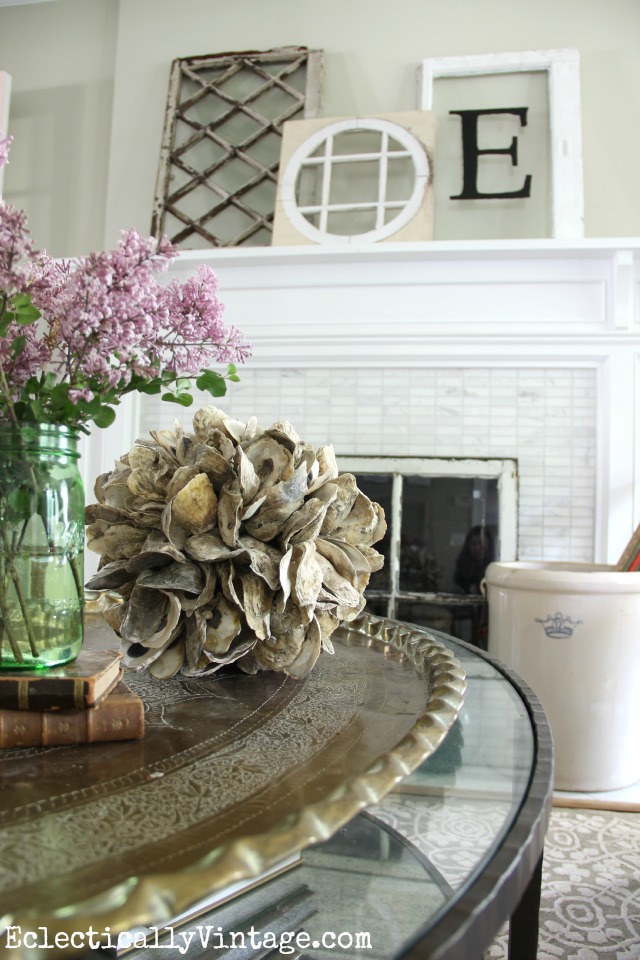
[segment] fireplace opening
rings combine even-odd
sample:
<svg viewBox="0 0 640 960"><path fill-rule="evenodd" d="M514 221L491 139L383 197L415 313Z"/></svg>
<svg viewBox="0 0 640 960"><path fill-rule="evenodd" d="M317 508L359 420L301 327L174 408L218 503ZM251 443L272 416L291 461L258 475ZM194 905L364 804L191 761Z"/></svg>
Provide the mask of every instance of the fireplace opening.
<svg viewBox="0 0 640 960"><path fill-rule="evenodd" d="M487 609L481 585L486 566L493 560L515 559L517 522L517 462L513 460L359 457L340 457L343 470L355 474L360 490L384 508L387 521L387 533L375 548L385 556L384 568L372 574L366 593L367 610L371 613L436 629L486 649L487 637Z"/></svg>

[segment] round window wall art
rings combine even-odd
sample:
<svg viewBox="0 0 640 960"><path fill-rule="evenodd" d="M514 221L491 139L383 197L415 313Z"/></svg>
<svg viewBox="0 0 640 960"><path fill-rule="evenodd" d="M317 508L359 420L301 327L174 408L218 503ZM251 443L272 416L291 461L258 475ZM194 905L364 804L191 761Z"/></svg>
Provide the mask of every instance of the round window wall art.
<svg viewBox="0 0 640 960"><path fill-rule="evenodd" d="M402 241L430 240L433 236L433 196L434 114L430 111L414 111L366 118L350 118L291 121L284 125L278 191L274 220L273 245L371 243L385 240Z"/></svg>

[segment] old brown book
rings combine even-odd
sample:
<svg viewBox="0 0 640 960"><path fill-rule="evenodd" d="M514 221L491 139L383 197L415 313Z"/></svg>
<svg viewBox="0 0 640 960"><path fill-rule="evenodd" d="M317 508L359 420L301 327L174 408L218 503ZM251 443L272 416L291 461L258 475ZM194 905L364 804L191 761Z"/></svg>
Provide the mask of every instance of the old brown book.
<svg viewBox="0 0 640 960"><path fill-rule="evenodd" d="M49 711L0 710L0 748L63 745L133 739L141 739L144 735L144 702L121 680L112 692L98 705L85 710Z"/></svg>
<svg viewBox="0 0 640 960"><path fill-rule="evenodd" d="M93 650L83 648L74 662L44 670L13 670L0 673L0 708L14 710L82 710L96 705L112 690L123 675L121 651Z"/></svg>

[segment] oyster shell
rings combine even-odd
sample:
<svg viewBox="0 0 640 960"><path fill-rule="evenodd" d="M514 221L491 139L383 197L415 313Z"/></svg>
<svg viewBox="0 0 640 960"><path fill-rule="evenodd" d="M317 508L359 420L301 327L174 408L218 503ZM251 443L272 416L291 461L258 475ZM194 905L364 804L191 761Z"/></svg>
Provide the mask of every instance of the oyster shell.
<svg viewBox="0 0 640 960"><path fill-rule="evenodd" d="M190 534L204 533L214 527L218 506L218 498L210 481L205 473L199 473L187 482L176 494L172 502L172 520L178 523Z"/></svg>
<svg viewBox="0 0 640 960"><path fill-rule="evenodd" d="M223 486L219 498L217 515L219 532L225 544L232 548L237 545L240 528L243 500L238 479Z"/></svg>
<svg viewBox="0 0 640 960"><path fill-rule="evenodd" d="M322 637L320 625L317 618L313 617L299 653L291 662L284 666L285 673L295 679L302 679L307 676L315 664L320 653L322 644Z"/></svg>
<svg viewBox="0 0 640 960"><path fill-rule="evenodd" d="M120 628L121 636L130 643L141 644L149 648L164 648L167 638L171 637L180 618L181 608L176 595L164 590L158 590L137 584L133 589L127 603L127 609Z"/></svg>
<svg viewBox="0 0 640 960"><path fill-rule="evenodd" d="M138 554L147 537L147 532L125 523L108 524L108 521L102 520L90 525L87 529L87 545L94 553L107 554L115 559L128 559Z"/></svg>
<svg viewBox="0 0 640 960"><path fill-rule="evenodd" d="M219 657L227 653L233 640L239 635L242 625L239 613L234 604L222 597L213 609L211 618L206 621L206 631L203 649L205 655Z"/></svg>
<svg viewBox="0 0 640 960"><path fill-rule="evenodd" d="M149 666L148 671L155 678L159 680L168 679L176 675L181 669L184 659L184 639L180 637L169 645Z"/></svg>
<svg viewBox="0 0 640 960"><path fill-rule="evenodd" d="M307 479L304 467L299 467L291 478L277 483L270 487L264 502L257 513L245 523L245 528L250 535L259 540L267 542L275 538L283 529L285 521L304 504L304 496L307 491Z"/></svg>
<svg viewBox="0 0 640 960"><path fill-rule="evenodd" d="M261 436L255 436L244 448L245 455L251 463L258 478L260 487L270 486L282 480L287 480L292 476L294 469L294 463L291 451L277 441L274 437L265 434Z"/></svg>

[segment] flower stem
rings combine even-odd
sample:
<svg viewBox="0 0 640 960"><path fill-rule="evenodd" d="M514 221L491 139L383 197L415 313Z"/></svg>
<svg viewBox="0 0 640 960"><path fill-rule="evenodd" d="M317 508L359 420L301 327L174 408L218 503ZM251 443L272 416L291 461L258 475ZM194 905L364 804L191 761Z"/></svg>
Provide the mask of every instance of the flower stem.
<svg viewBox="0 0 640 960"><path fill-rule="evenodd" d="M18 419L15 412L11 391L8 385L3 366L0 360L0 392L3 394L10 420L17 425L18 423Z"/></svg>
<svg viewBox="0 0 640 960"><path fill-rule="evenodd" d="M68 554L68 561L70 565L78 597L82 601L84 594L84 587L77 562L77 558L75 554Z"/></svg>
<svg viewBox="0 0 640 960"><path fill-rule="evenodd" d="M13 583L22 614L27 633L30 649L34 657L38 657L39 653L34 633L33 625L19 574L14 565L15 555L11 548L8 538L6 527L3 526L2 530L5 552L5 569L7 569ZM2 613L6 623L5 610L3 606ZM12 642L12 649L15 653L14 645ZM6 606L6 598L3 598ZM11 643L11 632L9 636Z"/></svg>
<svg viewBox="0 0 640 960"><path fill-rule="evenodd" d="M6 579L5 570L3 569L0 579L0 613L2 617L3 627L3 640L5 631L16 662L22 663L24 659L22 652L13 634L10 622L10 618L11 612L6 599Z"/></svg>

